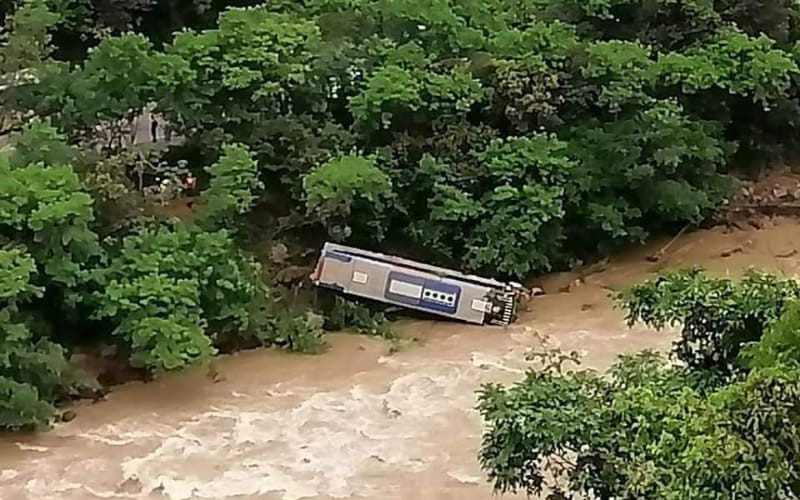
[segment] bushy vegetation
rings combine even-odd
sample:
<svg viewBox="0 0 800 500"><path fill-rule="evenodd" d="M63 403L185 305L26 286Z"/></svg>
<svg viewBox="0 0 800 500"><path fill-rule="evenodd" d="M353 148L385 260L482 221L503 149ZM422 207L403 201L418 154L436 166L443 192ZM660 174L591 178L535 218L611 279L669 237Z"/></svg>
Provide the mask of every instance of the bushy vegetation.
<svg viewBox="0 0 800 500"><path fill-rule="evenodd" d="M104 332L107 343L116 343L128 354L131 365L154 372L177 369L214 355L217 346L237 338L264 344L281 343L283 331L292 330L290 349L316 351L322 325L311 314L296 318L278 314L272 305L270 287L264 280L259 263L239 249L230 230L221 228L234 216L248 211L257 194L256 164L244 147L224 147L219 161L207 169L211 177L208 188L201 196L195 219L152 221L101 241L92 228L95 222L93 199L71 164L55 163L56 159L68 161L60 152L70 151L66 144L51 140L58 136L51 127L37 122L25 127L13 143L23 145L0 157L0 227L3 247L0 251L0 289L0 388L4 396L0 416L0 428L37 427L47 423L54 413L53 402L67 395L71 379L65 357L65 348L53 340L81 344L68 331L83 328Z"/></svg>
<svg viewBox="0 0 800 500"><path fill-rule="evenodd" d="M582 498L663 499L794 498L800 493L800 469L797 452L800 441L800 289L795 281L753 272L739 281L711 277L696 269L667 275L636 286L619 297L631 322L640 321L658 328L671 324L681 325L681 335L674 349L677 364L649 352L622 357L606 375L565 369L558 359L546 358L544 369L530 372L523 381L508 389L494 384L483 388L478 406L488 425L480 457L497 490L539 493L548 485L555 498ZM548 474L557 481L547 485Z"/></svg>
<svg viewBox="0 0 800 500"><path fill-rule="evenodd" d="M19 248L0 250L0 284L2 288L0 295L0 371L0 426L13 429L46 424L55 410L50 403L63 392L62 375L66 368L63 349L56 344L34 333L25 322L24 312L19 310L26 302L42 294L42 288L33 284L37 268L36 263L32 257Z"/></svg>
<svg viewBox="0 0 800 500"><path fill-rule="evenodd" d="M43 47L35 57L39 82L6 92L9 114L32 113L47 117L72 140L114 146L109 132L152 102L186 141L175 154L212 163L225 143L246 145L259 165L258 177L285 217L304 215L326 228L331 237L367 245L413 246L416 252L440 262L499 275L518 277L562 266L662 230L703 219L731 193L727 167L734 155L771 154L796 146L798 108L794 102L799 74L795 50L797 6L788 3L779 7L742 2L710 3L538 2L524 5L503 0L476 3L336 1L281 2L223 10L215 26L205 21L173 36L148 30L100 38L88 47L85 60L55 61ZM26 21L31 29L59 34L65 27L44 14L41 0L27 3L10 24ZM101 141L96 127L106 127Z"/></svg>
<svg viewBox="0 0 800 500"><path fill-rule="evenodd" d="M328 315L329 327L335 330L341 330L351 328L362 334L387 338L394 338L394 333L386 316L383 312L374 311L367 305L338 296L335 297L334 304Z"/></svg>
<svg viewBox="0 0 800 500"><path fill-rule="evenodd" d="M324 345L321 311L297 311L275 304L280 295L241 244L259 234L292 242L295 247L317 248L324 237L378 249L401 249L422 259L500 277L515 277L565 267L660 232L703 220L731 194L730 163L739 158L778 154L797 147L799 7L793 2L562 1L338 0L211 2L195 0L79 1L21 0L1 4L4 26L0 56L0 135L10 145L0 164L0 249L23 253L8 262L37 290L9 300L7 326L21 325L12 347L54 357L84 341L81 331L122 346L131 363L148 370L173 370L211 355L222 346L277 343L295 350L320 351ZM180 190L176 172L190 171L201 182L191 215L178 222L152 216L147 196L139 192L144 171L158 171ZM131 125L146 109L154 110L177 139L169 144L133 145ZM326 321L384 335L382 317L340 305ZM36 385L18 374L5 375L23 400L51 404L58 396L54 384ZM29 406L9 427L41 422L45 407Z"/></svg>
<svg viewBox="0 0 800 500"><path fill-rule="evenodd" d="M788 305L800 298L800 284L794 280L783 279L767 273L750 271L740 280L723 279L709 276L700 269L691 269L679 272L666 274L654 281L635 286L618 297L625 304L629 326L638 321L659 329L669 326L681 326L681 336L673 348L676 358L691 369L717 372L726 376L747 368L747 362L741 358L742 351L749 343L758 342L763 338L768 327L784 314Z"/></svg>

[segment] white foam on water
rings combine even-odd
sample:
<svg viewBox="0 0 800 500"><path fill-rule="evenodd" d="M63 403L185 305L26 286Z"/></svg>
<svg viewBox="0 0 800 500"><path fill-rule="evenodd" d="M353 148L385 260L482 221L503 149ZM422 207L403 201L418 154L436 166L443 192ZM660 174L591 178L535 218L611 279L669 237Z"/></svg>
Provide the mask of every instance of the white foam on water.
<svg viewBox="0 0 800 500"><path fill-rule="evenodd" d="M107 424L100 427L93 432L88 432L77 434L77 436L89 440L112 446L122 446L134 443L139 443L145 440L160 439L166 438L173 432L172 428L164 424L159 424L158 421L154 422L148 422L146 426L147 430L142 429L141 422L131 419L124 419L113 424Z"/></svg>
<svg viewBox="0 0 800 500"><path fill-rule="evenodd" d="M138 479L146 493L161 488L163 495L173 500L264 494L279 492L284 500L297 500L322 495L338 498L369 494L373 488L358 478L366 471L385 470L401 470L413 473L424 470L441 457L441 452L426 437L432 423L447 429L447 413L473 407L473 392L464 388L474 386L475 379L461 373L468 365L448 364L398 377L383 392L356 385L345 390L313 393L289 409L269 409L267 400L247 399L246 407L215 408L184 423L149 453L123 461L122 471L124 479ZM203 473L195 473L186 464L203 463Z"/></svg>
<svg viewBox="0 0 800 500"><path fill-rule="evenodd" d="M98 442L106 445L113 446L124 446L132 444L135 442L135 438L119 438L107 437L99 434L93 433L79 433L78 436L85 439Z"/></svg>
<svg viewBox="0 0 800 500"><path fill-rule="evenodd" d="M478 484L484 479L480 476L461 470L455 471L448 471L447 475L460 483L465 484Z"/></svg>
<svg viewBox="0 0 800 500"><path fill-rule="evenodd" d="M310 387L292 387L292 391L279 391L276 386L242 397L233 397L181 421L170 421L156 415L124 419L79 435L100 446L129 451L128 458L108 466L99 477L112 477L113 484L136 485L134 497L142 498L155 494L174 500L194 498L220 499L237 496L275 495L285 500L299 500L321 496L336 498L359 497L393 499L405 489L396 483L420 473L443 469L459 484L482 484L474 453L452 460L441 440L453 431L453 422L480 421L475 410L475 390L481 382L524 372L524 345L492 355L475 352L467 359L444 361L433 359L387 359L384 366L396 375L385 384L350 385L337 390L320 392ZM32 495L77 487L78 483L101 490L94 478L81 476L77 469L61 468L64 477L59 479L57 462L44 464L53 469L34 477L53 478L28 485ZM468 429L454 438L477 438ZM285 396L294 396L291 400L274 401Z"/></svg>
<svg viewBox="0 0 800 500"><path fill-rule="evenodd" d="M17 442L16 445L20 450L25 451L48 452L49 448L41 446L29 445L22 443Z"/></svg>
<svg viewBox="0 0 800 500"><path fill-rule="evenodd" d="M60 479L52 480L32 479L27 481L25 487L26 491L32 495L30 498L54 498L53 493L60 493L62 494L81 490L85 491L95 497L102 498L111 498L115 499L122 498L141 498L141 495L136 494L124 493L116 491L106 491L93 488L86 484Z"/></svg>
<svg viewBox="0 0 800 500"><path fill-rule="evenodd" d="M473 352L471 355L470 361L473 366L483 369L495 369L516 374L524 374L525 369L512 366L509 366L505 363L506 359L493 356L489 356L483 353L477 352Z"/></svg>
<svg viewBox="0 0 800 500"><path fill-rule="evenodd" d="M0 473L0 481L7 481L16 478L19 474L20 473L16 470L10 469L3 469Z"/></svg>
<svg viewBox="0 0 800 500"><path fill-rule="evenodd" d="M316 491L310 488L297 487L290 489L286 489L286 485L292 482L283 474L271 467L257 467L255 471L260 472L259 477L243 471L227 471L220 476L209 481L203 482L196 480L177 479L164 476L160 476L153 482L158 484L157 488L161 488L163 495L176 500L186 500L192 498L201 498L218 499L230 496L259 495L277 492L283 492L283 500L299 500L316 496Z"/></svg>

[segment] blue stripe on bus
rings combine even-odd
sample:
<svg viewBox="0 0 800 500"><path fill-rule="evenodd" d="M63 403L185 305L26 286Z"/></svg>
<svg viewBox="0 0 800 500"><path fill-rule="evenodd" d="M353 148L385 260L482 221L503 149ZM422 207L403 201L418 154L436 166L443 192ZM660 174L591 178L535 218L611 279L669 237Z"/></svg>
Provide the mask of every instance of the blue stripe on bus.
<svg viewBox="0 0 800 500"><path fill-rule="evenodd" d="M461 292L461 288L455 285L391 270L388 276L384 293L385 298L399 303L413 306L432 311L449 314L453 314L457 312ZM391 285L394 281L415 285L422 288L422 295L416 298L391 292ZM443 300L445 295L453 299L449 303ZM442 296L441 300L435 299Z"/></svg>
<svg viewBox="0 0 800 500"><path fill-rule="evenodd" d="M420 304L420 298L415 298L391 292L390 288L393 281L412 284L424 288L426 279L397 271L390 271L388 275L384 292L385 298L404 304L416 306Z"/></svg>
<svg viewBox="0 0 800 500"><path fill-rule="evenodd" d="M343 262L347 263L352 261L352 257L348 255L340 253L333 251L325 251L325 257L334 259Z"/></svg>
<svg viewBox="0 0 800 500"><path fill-rule="evenodd" d="M423 295L420 305L432 310L453 314L457 311L458 305L460 298L461 288L455 285L432 280L426 280L425 287L425 291L429 292L433 295L439 294L440 297L444 295L452 297L452 302L448 303L440 300L438 301L431 297L429 298Z"/></svg>

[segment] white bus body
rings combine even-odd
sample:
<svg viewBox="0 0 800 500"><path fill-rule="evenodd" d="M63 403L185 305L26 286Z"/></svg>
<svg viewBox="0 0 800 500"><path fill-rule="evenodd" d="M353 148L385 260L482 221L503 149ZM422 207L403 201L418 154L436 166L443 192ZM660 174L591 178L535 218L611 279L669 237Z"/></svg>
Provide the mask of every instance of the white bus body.
<svg viewBox="0 0 800 500"><path fill-rule="evenodd" d="M524 291L522 285L515 283L505 283L405 259L331 243L326 243L311 279L316 285L352 295L478 324L508 325L516 319L518 302Z"/></svg>

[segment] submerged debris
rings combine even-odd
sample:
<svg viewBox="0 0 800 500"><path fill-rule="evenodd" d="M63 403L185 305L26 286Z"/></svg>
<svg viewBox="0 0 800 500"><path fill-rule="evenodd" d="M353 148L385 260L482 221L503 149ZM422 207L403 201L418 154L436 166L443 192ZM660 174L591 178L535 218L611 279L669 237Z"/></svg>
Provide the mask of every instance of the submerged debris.
<svg viewBox="0 0 800 500"><path fill-rule="evenodd" d="M59 420L62 422L69 422L75 419L77 416L76 412L72 410L67 410L61 414Z"/></svg>

